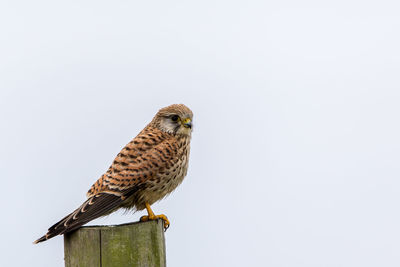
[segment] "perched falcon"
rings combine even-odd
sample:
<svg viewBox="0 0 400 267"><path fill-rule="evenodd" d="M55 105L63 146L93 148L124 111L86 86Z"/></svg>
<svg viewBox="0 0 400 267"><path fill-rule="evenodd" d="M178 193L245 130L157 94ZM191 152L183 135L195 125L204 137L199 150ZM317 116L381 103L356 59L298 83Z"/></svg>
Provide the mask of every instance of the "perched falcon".
<svg viewBox="0 0 400 267"><path fill-rule="evenodd" d="M131 142L127 144L117 156L108 170L93 185L87 193L88 199L77 209L49 228L47 233L33 243L38 243L54 237L74 230L94 219L111 213L121 208L137 210L147 209L148 215L140 217L141 221L160 219L164 220L164 227L169 228L169 221L165 215L155 215L151 209L150 205L163 198L174 190L182 181L187 174L193 115L191 110L183 104L174 104L159 110L152 120Z"/></svg>

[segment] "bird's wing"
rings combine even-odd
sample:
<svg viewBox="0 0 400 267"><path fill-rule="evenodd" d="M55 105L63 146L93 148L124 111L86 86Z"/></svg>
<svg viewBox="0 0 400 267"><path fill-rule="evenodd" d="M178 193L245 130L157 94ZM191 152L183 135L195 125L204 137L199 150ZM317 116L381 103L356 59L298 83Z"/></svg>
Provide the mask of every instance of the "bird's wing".
<svg viewBox="0 0 400 267"><path fill-rule="evenodd" d="M66 233L74 230L94 219L108 214L119 208L125 199L139 189L141 184L154 177L158 173L176 164L175 159L178 152L179 145L171 135L152 129L145 128L137 137L122 149L107 172L94 184L88 192L88 199L77 209L49 228L48 233L33 243L39 243L57 235Z"/></svg>
<svg viewBox="0 0 400 267"><path fill-rule="evenodd" d="M176 163L179 146L176 138L166 133L154 128L147 127L136 137L121 150L106 173L92 185L91 189L87 193L88 197L104 192L120 195L127 197L127 194L131 194L136 187L152 178L158 173L169 168Z"/></svg>

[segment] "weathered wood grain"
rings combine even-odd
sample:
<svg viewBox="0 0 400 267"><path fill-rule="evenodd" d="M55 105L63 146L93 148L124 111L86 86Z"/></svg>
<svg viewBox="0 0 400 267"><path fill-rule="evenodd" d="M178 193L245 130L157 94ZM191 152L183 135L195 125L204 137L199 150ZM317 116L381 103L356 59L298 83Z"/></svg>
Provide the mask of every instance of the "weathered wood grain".
<svg viewBox="0 0 400 267"><path fill-rule="evenodd" d="M64 241L65 263L65 267L76 267L80 266L89 267L122 267L127 266L140 267L149 266L166 267L165 244L163 222L159 220L153 221L112 226L95 226L83 227L74 232L65 235Z"/></svg>
<svg viewBox="0 0 400 267"><path fill-rule="evenodd" d="M72 267L100 266L101 266L100 243L100 233L99 229L93 228L89 228L80 229L76 231L71 234L66 234L64 237L64 242L65 266Z"/></svg>

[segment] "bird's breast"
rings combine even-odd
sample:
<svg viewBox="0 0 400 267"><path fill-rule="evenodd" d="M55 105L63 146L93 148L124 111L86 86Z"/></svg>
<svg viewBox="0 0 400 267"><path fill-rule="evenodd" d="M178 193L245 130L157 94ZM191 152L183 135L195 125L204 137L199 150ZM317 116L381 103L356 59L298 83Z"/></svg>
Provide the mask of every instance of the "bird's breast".
<svg viewBox="0 0 400 267"><path fill-rule="evenodd" d="M187 173L189 156L188 153L183 155L177 162L168 169L163 170L156 174L155 179L149 180L148 185L145 190L144 194L147 201L151 204L163 198L170 193L175 190L178 185L182 182Z"/></svg>
<svg viewBox="0 0 400 267"><path fill-rule="evenodd" d="M177 158L171 162L167 168L160 169L151 179L147 180L145 184L136 197L137 200L135 204L137 210L144 209L144 203L149 203L150 205L160 200L175 190L178 185L182 182L187 173L188 167L190 149L189 140L181 144L179 153Z"/></svg>

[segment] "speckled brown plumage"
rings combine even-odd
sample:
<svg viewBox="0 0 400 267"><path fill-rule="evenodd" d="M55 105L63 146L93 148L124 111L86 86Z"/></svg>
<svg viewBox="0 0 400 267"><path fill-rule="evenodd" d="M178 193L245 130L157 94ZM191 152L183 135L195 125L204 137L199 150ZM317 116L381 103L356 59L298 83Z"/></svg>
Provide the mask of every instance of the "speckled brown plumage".
<svg viewBox="0 0 400 267"><path fill-rule="evenodd" d="M150 206L170 193L179 185L187 174L193 114L189 108L182 104L175 104L160 110L149 124L130 142L126 145L116 157L109 169L95 182L87 193L88 199L77 209L54 225L50 227L47 234L35 241L35 243L44 241L56 235L63 234L74 230L94 219L108 214L120 208L139 210L147 209L149 216L142 217L143 220L162 218L169 224L164 215L156 216L152 213Z"/></svg>

